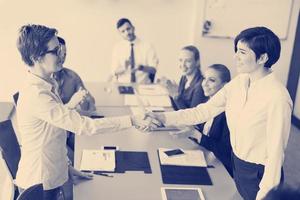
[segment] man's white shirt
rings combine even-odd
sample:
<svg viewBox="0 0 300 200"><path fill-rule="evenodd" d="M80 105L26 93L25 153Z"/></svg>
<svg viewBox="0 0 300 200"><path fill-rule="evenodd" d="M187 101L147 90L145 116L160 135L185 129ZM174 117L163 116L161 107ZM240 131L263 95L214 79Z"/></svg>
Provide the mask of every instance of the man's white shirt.
<svg viewBox="0 0 300 200"><path fill-rule="evenodd" d="M130 60L131 44L132 43L134 43L134 55L135 65L136 69L139 65L148 66L150 66L156 68L157 68L158 62L158 58L154 49L151 44L145 42L138 38L137 38L132 42L130 42L126 40L123 40L116 44L113 50L112 61L112 74L115 74L116 70L120 69L125 70L125 62ZM139 70L135 72L136 78L136 82L146 84L151 82L148 73ZM130 70L131 66L128 66L127 71L123 74L118 76L116 80L119 82L126 83L130 83L131 79L131 75Z"/></svg>

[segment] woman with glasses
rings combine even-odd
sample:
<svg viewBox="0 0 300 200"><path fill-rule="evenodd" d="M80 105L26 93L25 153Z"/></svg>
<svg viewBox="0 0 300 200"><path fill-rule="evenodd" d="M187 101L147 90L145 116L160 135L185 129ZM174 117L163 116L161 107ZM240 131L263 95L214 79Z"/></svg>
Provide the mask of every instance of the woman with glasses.
<svg viewBox="0 0 300 200"><path fill-rule="evenodd" d="M69 102L65 106L57 93L57 86L51 75L61 69L61 62L60 58L61 50L61 46L56 36L57 30L40 25L25 25L20 30L17 42L17 46L23 60L28 68L27 78L23 86L19 91L19 96L18 103L16 108L18 128L20 132L21 142L21 158L19 163L15 181L21 192L33 185L42 183L44 190L44 200L56 200L60 198L62 185L68 180L68 168L72 169L71 165L67 158L66 139L66 130L67 130L79 135L92 135L102 133L111 133L117 130L134 126L140 126L144 123L140 119L133 116L128 116L98 119L93 119L80 115L74 108L86 97L87 93L84 89L75 93ZM90 179L92 175L76 171L79 176Z"/></svg>

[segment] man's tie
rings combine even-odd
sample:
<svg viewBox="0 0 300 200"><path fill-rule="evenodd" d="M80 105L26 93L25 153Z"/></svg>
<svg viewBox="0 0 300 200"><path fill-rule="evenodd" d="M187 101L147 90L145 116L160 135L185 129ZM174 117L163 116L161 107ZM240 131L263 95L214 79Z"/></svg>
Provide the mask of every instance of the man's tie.
<svg viewBox="0 0 300 200"><path fill-rule="evenodd" d="M135 68L135 64L134 49L134 43L131 43L131 48L130 57L130 61L131 69L134 69ZM134 72L132 72L131 75L131 81L132 83L136 82L136 77Z"/></svg>

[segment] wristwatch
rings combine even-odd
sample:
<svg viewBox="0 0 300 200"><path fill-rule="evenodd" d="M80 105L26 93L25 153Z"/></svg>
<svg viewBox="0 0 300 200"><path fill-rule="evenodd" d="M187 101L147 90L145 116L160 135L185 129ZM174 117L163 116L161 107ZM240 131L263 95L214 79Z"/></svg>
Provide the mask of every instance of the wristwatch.
<svg viewBox="0 0 300 200"><path fill-rule="evenodd" d="M139 65L138 70L139 70L143 71L144 70L144 66L143 65Z"/></svg>

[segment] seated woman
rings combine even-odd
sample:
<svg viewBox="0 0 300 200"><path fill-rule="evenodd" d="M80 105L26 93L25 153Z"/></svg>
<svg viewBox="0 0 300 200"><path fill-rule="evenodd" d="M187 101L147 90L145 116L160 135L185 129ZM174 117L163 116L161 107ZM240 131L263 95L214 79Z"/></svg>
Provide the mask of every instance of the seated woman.
<svg viewBox="0 0 300 200"><path fill-rule="evenodd" d="M203 78L200 71L200 57L198 49L194 46L186 46L181 49L179 57L179 67L182 71L182 75L179 84L179 86L175 83L169 80L164 77L160 79L159 83L166 87L171 97L173 106L175 110L195 107L196 106L201 103L206 102L207 98L204 95L203 90L201 85Z"/></svg>
<svg viewBox="0 0 300 200"><path fill-rule="evenodd" d="M229 131L226 121L225 111L221 113L212 119L203 124L203 126L199 126L195 127L200 131L192 135L194 136L189 138L191 139L200 145L213 152L216 157L221 161L230 175L233 176L232 168L231 155L232 150L230 142ZM220 90L226 83L230 81L230 72L227 67L221 64L215 64L208 67L204 74L204 79L202 82L202 86L204 93L204 95L210 98Z"/></svg>

